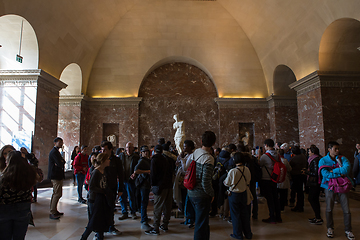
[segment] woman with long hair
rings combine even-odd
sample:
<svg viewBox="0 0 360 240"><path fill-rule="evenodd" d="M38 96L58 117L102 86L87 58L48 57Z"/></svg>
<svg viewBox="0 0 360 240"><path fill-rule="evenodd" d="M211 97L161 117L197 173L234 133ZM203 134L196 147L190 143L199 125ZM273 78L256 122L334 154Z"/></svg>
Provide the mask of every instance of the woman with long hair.
<svg viewBox="0 0 360 240"><path fill-rule="evenodd" d="M84 232L81 237L81 240L86 240L93 230L96 232L96 239L100 240L104 239L104 232L107 231L112 224L112 218L111 211L113 211L113 207L110 207L109 201L111 201L112 197L108 195L111 194L107 185L107 179L104 172L106 167L110 165L110 160L108 155L104 153L100 153L96 158L96 163L97 167L93 171L91 175L89 186L89 194L88 201L90 214L88 215L90 216L88 224Z"/></svg>
<svg viewBox="0 0 360 240"><path fill-rule="evenodd" d="M36 182L37 175L35 170L32 166L28 164L27 160L21 156L21 152L17 151L12 151L7 154L6 162L6 166L0 178L0 232L3 239L25 239L28 225L31 214L30 208L31 204L31 188Z"/></svg>
<svg viewBox="0 0 360 240"><path fill-rule="evenodd" d="M321 158L319 151L319 149L314 145L313 145L309 148L308 152L309 156L308 161L308 169L303 172L307 175L308 175L307 180L307 185L309 188L308 200L314 212L315 216L314 218L310 218L309 221L312 224L318 225L322 225L323 224L323 220L321 217L320 201L319 200L320 192L321 188L319 183L318 182L318 176L319 162Z"/></svg>
<svg viewBox="0 0 360 240"><path fill-rule="evenodd" d="M6 165L5 161L8 153L15 150L15 148L11 145L7 145L3 146L0 150L0 172L1 172L5 169Z"/></svg>

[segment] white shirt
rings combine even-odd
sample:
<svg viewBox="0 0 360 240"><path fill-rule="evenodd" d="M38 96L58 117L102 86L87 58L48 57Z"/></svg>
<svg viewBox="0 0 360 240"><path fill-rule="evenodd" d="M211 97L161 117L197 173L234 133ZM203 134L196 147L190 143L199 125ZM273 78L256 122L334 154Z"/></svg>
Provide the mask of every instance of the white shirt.
<svg viewBox="0 0 360 240"><path fill-rule="evenodd" d="M181 168L184 174L188 168L189 167L192 160L193 153L189 154L187 154L183 159L179 154L178 158L181 162Z"/></svg>
<svg viewBox="0 0 360 240"><path fill-rule="evenodd" d="M247 185L249 185L251 180L251 174L249 169L245 166L238 166L238 167L231 169L228 174L225 180L224 181L224 185L228 187L230 191L238 193L244 192L247 188ZM243 171L243 177L242 175L241 171L242 173ZM242 179L239 181L240 177ZM240 168L241 172L239 170Z"/></svg>

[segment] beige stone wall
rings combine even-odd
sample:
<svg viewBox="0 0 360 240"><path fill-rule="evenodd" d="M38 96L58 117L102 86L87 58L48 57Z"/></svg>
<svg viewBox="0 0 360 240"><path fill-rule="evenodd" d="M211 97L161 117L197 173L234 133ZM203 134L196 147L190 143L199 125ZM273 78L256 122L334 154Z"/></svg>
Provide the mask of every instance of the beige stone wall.
<svg viewBox="0 0 360 240"><path fill-rule="evenodd" d="M261 65L253 46L242 29L232 16L217 2L179 1L160 1L148 1L134 7L120 20L104 43L93 66L88 87L87 95L101 97L113 96L120 97L136 96L141 83L147 71L156 63L164 58L181 56L200 62L211 75L216 86L219 96L258 97L266 97L268 93Z"/></svg>

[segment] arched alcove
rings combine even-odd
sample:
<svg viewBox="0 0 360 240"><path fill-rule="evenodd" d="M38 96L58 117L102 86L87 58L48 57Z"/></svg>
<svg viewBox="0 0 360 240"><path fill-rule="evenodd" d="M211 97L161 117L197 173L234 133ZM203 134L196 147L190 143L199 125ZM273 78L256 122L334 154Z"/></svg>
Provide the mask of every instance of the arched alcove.
<svg viewBox="0 0 360 240"><path fill-rule="evenodd" d="M37 69L39 60L39 51L37 39L36 35L34 30L28 21L22 17L17 15L5 15L0 17L0 45L1 43L0 52L0 70L12 70L33 69ZM17 61L17 56L19 53L22 58L22 62L21 63Z"/></svg>
<svg viewBox="0 0 360 240"><path fill-rule="evenodd" d="M213 78L211 74L206 67L196 60L188 57L180 56L173 56L169 57L162 59L153 65L146 73L144 77L144 79L146 79L148 75L156 69L164 65L169 63L173 63L177 62L186 63L194 66L198 68L204 72L211 80L213 83ZM215 86L216 89L216 85L214 84ZM140 88L141 90L141 85ZM217 94L218 96L218 91Z"/></svg>
<svg viewBox="0 0 360 240"><path fill-rule="evenodd" d="M335 21L329 25L323 34L320 44L319 53L319 70L322 71L360 71L360 52L358 48L360 47L360 22L357 20L349 18L343 18Z"/></svg>
<svg viewBox="0 0 360 240"><path fill-rule="evenodd" d="M217 96L216 88L209 76L200 69L190 64L177 62L163 65L157 68L144 78L139 91L139 95L142 99L139 109L139 146L145 144L152 145L157 143L158 138L162 137L174 143L173 139L175 132L173 129L174 120L173 115L178 113L179 120L183 120L185 124L185 129L186 139L192 139L199 147L201 143L201 134L208 129L218 134L219 124L218 107L214 100Z"/></svg>
<svg viewBox="0 0 360 240"><path fill-rule="evenodd" d="M271 97L269 112L270 114L270 127L271 137L278 142L286 142L290 144L298 143L299 139L298 122L297 96L295 90L289 88L289 84L296 82L296 78L293 72L290 68L285 65L278 65L275 69L273 75L273 94Z"/></svg>
<svg viewBox="0 0 360 240"><path fill-rule="evenodd" d="M274 95L277 96L296 97L296 91L292 89L288 88L290 84L296 81L296 78L292 70L288 67L284 65L280 65L275 68L275 70L273 76L273 83Z"/></svg>
<svg viewBox="0 0 360 240"><path fill-rule="evenodd" d="M79 65L75 63L71 63L63 70L60 76L60 80L68 85L66 89L62 89L60 92L60 96L77 95L81 95L82 81L82 73L81 69Z"/></svg>

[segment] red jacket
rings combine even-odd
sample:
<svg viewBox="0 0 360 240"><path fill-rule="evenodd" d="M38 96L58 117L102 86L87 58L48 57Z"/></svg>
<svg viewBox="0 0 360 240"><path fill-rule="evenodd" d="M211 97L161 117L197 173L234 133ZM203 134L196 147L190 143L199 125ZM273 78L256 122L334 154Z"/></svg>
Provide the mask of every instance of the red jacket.
<svg viewBox="0 0 360 240"><path fill-rule="evenodd" d="M85 175L87 174L88 166L88 157L90 157L86 154L84 155L80 153L75 157L73 165L75 170L74 169L74 174L81 173ZM85 172L84 169L84 168L86 168Z"/></svg>

